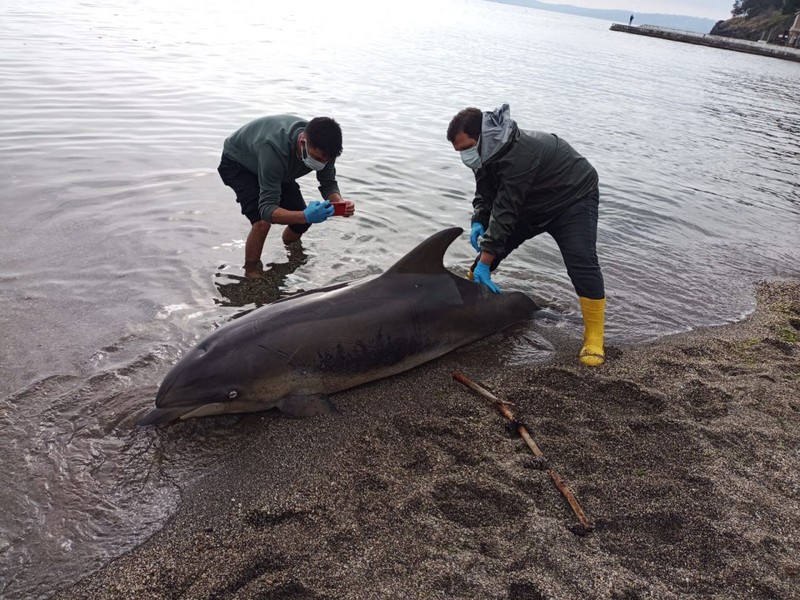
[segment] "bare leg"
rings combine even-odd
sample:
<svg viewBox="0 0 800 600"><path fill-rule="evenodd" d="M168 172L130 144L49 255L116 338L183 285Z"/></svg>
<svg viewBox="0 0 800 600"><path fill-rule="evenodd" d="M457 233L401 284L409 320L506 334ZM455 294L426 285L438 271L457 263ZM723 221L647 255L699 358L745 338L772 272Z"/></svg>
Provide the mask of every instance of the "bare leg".
<svg viewBox="0 0 800 600"><path fill-rule="evenodd" d="M289 226L288 226L283 229L282 237L283 243L287 245L291 244L301 239L302 235L301 233L296 233L295 231L291 230Z"/></svg>
<svg viewBox="0 0 800 600"><path fill-rule="evenodd" d="M261 220L253 224L246 241L245 250L245 261L244 268L246 277L260 277L263 273L263 266L260 260L261 255L266 238L271 226L268 222Z"/></svg>

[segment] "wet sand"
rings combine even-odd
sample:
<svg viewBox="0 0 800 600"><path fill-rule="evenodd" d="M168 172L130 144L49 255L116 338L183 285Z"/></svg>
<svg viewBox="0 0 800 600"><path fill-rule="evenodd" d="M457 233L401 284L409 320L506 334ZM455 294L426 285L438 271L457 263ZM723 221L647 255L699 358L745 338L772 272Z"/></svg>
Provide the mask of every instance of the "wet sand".
<svg viewBox="0 0 800 600"><path fill-rule="evenodd" d="M607 364L596 370L577 363L578 339L559 340L554 358L540 367L512 368L499 364L490 347L515 331L453 353L419 369L336 396L341 417L295 420L272 413L187 422L158 432L177 444L212 426L227 426L231 433L229 459L204 473L184 491L180 509L163 529L139 547L55 596L59 598L510 598L799 598L800 588L800 282L771 282L759 285L757 311L742 323L690 332L642 345L607 348ZM486 401L450 378L453 371L459 371L511 402L552 465L567 481L596 529L587 536L573 534L576 517L521 439L506 431L504 420Z"/></svg>

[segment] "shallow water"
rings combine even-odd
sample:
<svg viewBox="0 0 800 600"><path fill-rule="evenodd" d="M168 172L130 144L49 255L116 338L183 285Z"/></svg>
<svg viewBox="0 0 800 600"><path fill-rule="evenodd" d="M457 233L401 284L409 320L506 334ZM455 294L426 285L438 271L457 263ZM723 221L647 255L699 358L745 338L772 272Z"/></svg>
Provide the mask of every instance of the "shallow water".
<svg viewBox="0 0 800 600"><path fill-rule="evenodd" d="M259 304L304 289L381 272L426 236L445 227L469 225L471 177L443 136L450 116L468 104L488 109L507 101L521 127L557 132L591 160L601 176L600 254L609 300L608 343L637 342L695 327L737 320L753 308L752 285L763 277L800 275L798 246L800 125L795 117L800 71L792 62L615 33L602 21L479 1L406 2L394 7L312 1L276 7L247 2L59 2L44 0L1 7L0 52L0 237L0 424L2 431L0 514L0 593L9 598L45 596L135 545L156 529L175 506L181 487L226 453L226 436L235 435L235 419L219 419L177 439L135 429L134 422L151 406L159 381L176 359L210 329ZM345 152L337 164L342 191L357 203L358 216L315 226L291 257L271 233L263 258L273 266L266 283L254 288L240 281L246 222L215 172L224 137L249 118L278 112L334 116L345 130ZM495 279L501 287L522 289L553 309L574 317L575 297L553 241L543 237L525 245L506 261ZM504 348L512 364L546 358L548 326L537 321ZM456 270L468 265L472 254L465 235L450 248L444 262ZM314 179L309 176L300 187L313 199ZM563 323L580 335L575 317Z"/></svg>

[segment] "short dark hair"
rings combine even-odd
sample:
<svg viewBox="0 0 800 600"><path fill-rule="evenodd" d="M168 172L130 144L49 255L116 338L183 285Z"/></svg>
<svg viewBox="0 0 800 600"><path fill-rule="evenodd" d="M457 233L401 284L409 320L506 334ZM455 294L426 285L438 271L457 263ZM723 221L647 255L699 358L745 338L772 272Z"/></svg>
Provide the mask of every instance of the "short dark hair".
<svg viewBox="0 0 800 600"><path fill-rule="evenodd" d="M462 110L455 115L450 122L447 131L447 140L452 143L457 135L462 132L466 134L474 140L478 140L481 134L482 126L482 111L473 107L469 107Z"/></svg>
<svg viewBox="0 0 800 600"><path fill-rule="evenodd" d="M315 117L309 121L305 128L306 139L309 141L310 145L318 149L325 154L328 158L332 158L340 156L343 150L342 143L342 133L339 124L334 120L328 117Z"/></svg>

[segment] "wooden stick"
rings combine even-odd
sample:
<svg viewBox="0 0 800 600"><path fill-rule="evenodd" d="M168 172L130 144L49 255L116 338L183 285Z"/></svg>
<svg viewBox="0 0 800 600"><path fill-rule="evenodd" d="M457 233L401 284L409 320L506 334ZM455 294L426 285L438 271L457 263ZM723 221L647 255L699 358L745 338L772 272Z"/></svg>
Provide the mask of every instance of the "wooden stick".
<svg viewBox="0 0 800 600"><path fill-rule="evenodd" d="M454 380L470 388L491 402L504 417L517 426L517 431L538 460L547 463L544 455L531 437L525 426L518 422L506 403L499 399L487 390L469 379L461 373L453 373L452 376ZM572 530L579 535L585 535L594 529L594 525L587 517L573 493L560 475L548 465L547 472L555 486L568 502L579 521L580 525Z"/></svg>

